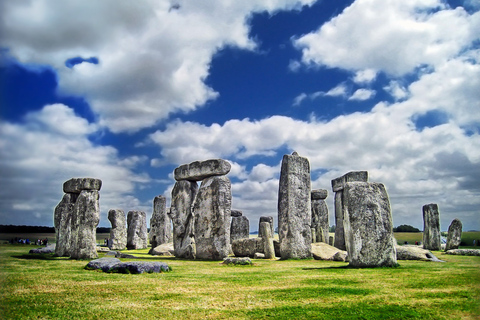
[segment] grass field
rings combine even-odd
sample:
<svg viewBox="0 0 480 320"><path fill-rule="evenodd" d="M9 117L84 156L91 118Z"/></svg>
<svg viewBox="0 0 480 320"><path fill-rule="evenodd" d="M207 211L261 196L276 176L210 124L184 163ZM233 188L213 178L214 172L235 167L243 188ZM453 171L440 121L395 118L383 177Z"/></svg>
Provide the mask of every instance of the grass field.
<svg viewBox="0 0 480 320"><path fill-rule="evenodd" d="M447 263L411 261L399 261L401 266L394 268L360 269L346 268L347 263L310 260L269 261L265 260L254 260L254 266L226 266L214 261L192 261L180 260L170 257L153 257L146 254L147 250L127 251L143 260L167 262L173 269L170 273L131 275L105 273L83 270L88 261L79 261L45 255L28 255L29 245L0 245L0 319L258 319L476 319L480 319L480 257L452 256L434 252Z"/></svg>

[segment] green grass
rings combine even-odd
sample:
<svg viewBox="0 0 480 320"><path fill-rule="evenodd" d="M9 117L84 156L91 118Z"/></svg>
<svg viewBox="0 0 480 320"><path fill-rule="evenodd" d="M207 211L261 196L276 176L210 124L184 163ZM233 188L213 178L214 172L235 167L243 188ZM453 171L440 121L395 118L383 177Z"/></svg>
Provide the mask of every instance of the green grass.
<svg viewBox="0 0 480 320"><path fill-rule="evenodd" d="M147 250L128 251L143 260L166 262L173 268L172 272L157 274L113 274L84 270L87 261L79 261L45 255L35 256L27 254L31 246L11 245L0 245L0 319L229 319L461 319L478 319L480 315L480 257L452 256L434 252L447 263L412 261L401 261L398 268L355 269L346 267L347 263L339 262L308 260L294 260L280 261L254 260L254 266L226 266L214 261L194 261L180 260L170 257L153 257L146 254Z"/></svg>

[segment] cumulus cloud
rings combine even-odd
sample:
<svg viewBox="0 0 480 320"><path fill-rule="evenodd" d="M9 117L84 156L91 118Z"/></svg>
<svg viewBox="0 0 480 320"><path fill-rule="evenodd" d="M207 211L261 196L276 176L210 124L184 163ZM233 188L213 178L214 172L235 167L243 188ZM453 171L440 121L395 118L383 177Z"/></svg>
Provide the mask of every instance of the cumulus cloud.
<svg viewBox="0 0 480 320"><path fill-rule="evenodd" d="M310 5L314 0L293 0L251 1L229 2L214 0L198 2L184 1L177 2L148 0L133 4L129 1L104 0L86 5L82 2L37 0L24 2L15 1L3 3L0 22L2 46L9 48L11 54L22 63L32 63L52 66L58 72L59 88L60 93L76 94L86 97L100 120L100 124L115 132L134 131L151 126L173 113L193 111L219 95L204 83L213 54L223 46L234 46L249 50L255 48L255 42L248 37L249 30L248 19L253 12L301 9L301 5ZM64 62L75 57L86 57L98 59L98 64L82 63L67 67Z"/></svg>
<svg viewBox="0 0 480 320"><path fill-rule="evenodd" d="M62 104L46 105L41 111L29 113L21 124L15 124L4 121L0 122L0 219L5 225L15 221L14 224L38 225L53 225L53 209L63 197L62 183L73 177L96 177L103 181L100 200L103 225L109 225L106 214L110 208L122 208L126 210L135 208L146 209L143 203L133 195L136 186L150 182L150 177L144 173L134 173L135 164L147 160L141 156L121 158L115 148L108 146L98 146L89 141L89 135L96 133L96 126L89 123L84 119L74 114L73 110ZM14 215L16 220L11 219Z"/></svg>
<svg viewBox="0 0 480 320"><path fill-rule="evenodd" d="M377 75L377 71L372 69L364 69L366 70L361 70L357 71L353 79L354 82L360 84L370 83L370 82L374 81Z"/></svg>
<svg viewBox="0 0 480 320"><path fill-rule="evenodd" d="M319 65L357 71L368 69L381 70L391 75L400 76L408 73L425 64L435 66L443 63L471 45L472 41L478 38L478 30L480 18L479 12L470 15L461 6L454 9L448 8L441 0L414 0L410 1L380 0L357 0L340 14L323 25L316 31L294 39L294 44L297 48L302 50L302 62L307 65Z"/></svg>
<svg viewBox="0 0 480 320"><path fill-rule="evenodd" d="M363 89L358 89L353 93L351 97L348 98L348 100L359 101L364 101L372 98L376 94L375 90L365 89L361 88Z"/></svg>

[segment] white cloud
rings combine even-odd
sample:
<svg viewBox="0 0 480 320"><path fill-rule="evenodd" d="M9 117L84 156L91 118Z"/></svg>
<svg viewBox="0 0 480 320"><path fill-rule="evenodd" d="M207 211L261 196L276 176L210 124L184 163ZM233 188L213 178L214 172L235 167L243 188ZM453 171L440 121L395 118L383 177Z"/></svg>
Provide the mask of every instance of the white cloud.
<svg viewBox="0 0 480 320"><path fill-rule="evenodd" d="M204 83L213 54L223 46L234 46L244 49L253 49L256 45L248 36L249 30L248 19L252 13L266 11L273 13L279 10L298 10L303 5L311 5L316 0L285 0L229 2L218 0L196 2L188 1L177 1L174 11L170 1L147 0L134 4L129 1L106 0L89 3L55 0L40 0L25 2L12 1L3 3L0 18L1 46L9 48L11 54L22 63L42 64L51 66L58 72L59 92L76 94L86 97L100 120L100 124L109 128L114 132L134 131L151 126L173 113L193 111L219 95ZM70 69L64 65L66 60L78 56L86 58L97 57L100 64L81 63Z"/></svg>
<svg viewBox="0 0 480 320"><path fill-rule="evenodd" d="M40 225L53 225L53 210L63 196L62 186L63 182L73 177L93 177L103 180L100 203L102 212L101 224L109 226L106 214L110 208L143 209L141 202L132 195L136 186L150 181L148 175L132 171L135 164L144 161L144 157L136 156L121 159L115 148L108 146L98 146L89 141L88 135L95 133L95 126L90 124L84 119L75 115L73 111L63 104L46 105L41 111L29 113L21 124L16 124L0 121L0 168L1 172L0 191L0 220L7 224L11 221L9 217L15 215L15 224ZM18 216L12 211L23 211ZM20 216L24 220L17 220Z"/></svg>
<svg viewBox="0 0 480 320"><path fill-rule="evenodd" d="M360 84L370 83L370 82L374 81L377 75L377 73L375 70L371 69L364 69L366 70L361 70L357 71L353 79L354 82Z"/></svg>
<svg viewBox="0 0 480 320"><path fill-rule="evenodd" d="M347 88L345 84L343 83L340 84L326 92L324 95L327 96L337 97L346 96L347 92Z"/></svg>
<svg viewBox="0 0 480 320"><path fill-rule="evenodd" d="M400 83L397 81L394 80L390 81L388 85L383 88L386 92L387 92L396 100L401 100L407 98L409 93L408 92L404 86Z"/></svg>
<svg viewBox="0 0 480 320"><path fill-rule="evenodd" d="M309 96L305 93L302 93L300 94L296 97L294 99L293 106L299 106L302 102L304 100Z"/></svg>
<svg viewBox="0 0 480 320"><path fill-rule="evenodd" d="M363 89L358 89L354 92L352 96L347 99L349 100L360 101L364 101L370 99L375 96L376 93L375 90L365 89L361 88Z"/></svg>
<svg viewBox="0 0 480 320"><path fill-rule="evenodd" d="M295 46L302 50L302 63L309 65L321 65L329 67L337 67L349 70L362 70L369 69L380 70L392 75L400 76L411 72L416 68L424 64L436 66L454 57L464 49L468 48L473 40L478 38L478 32L480 24L480 12L470 15L461 7L453 9L447 8L441 0L415 0L407 1L385 0L357 0L340 14L323 25L316 31L305 35L294 40Z"/></svg>

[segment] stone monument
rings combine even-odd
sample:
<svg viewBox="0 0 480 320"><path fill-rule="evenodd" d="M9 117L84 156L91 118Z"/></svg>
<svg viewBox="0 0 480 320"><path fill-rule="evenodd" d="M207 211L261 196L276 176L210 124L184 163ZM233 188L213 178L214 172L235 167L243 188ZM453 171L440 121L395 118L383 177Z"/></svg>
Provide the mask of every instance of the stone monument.
<svg viewBox="0 0 480 320"><path fill-rule="evenodd" d="M440 222L440 217L438 208L438 204L428 204L423 206L423 217L424 221L423 240L423 248L429 250L441 250L441 245Z"/></svg>
<svg viewBox="0 0 480 320"><path fill-rule="evenodd" d="M111 223L109 247L112 250L125 250L127 243L127 228L126 217L124 211L119 209L113 209L108 212L108 218Z"/></svg>
<svg viewBox="0 0 480 320"><path fill-rule="evenodd" d="M312 211L312 228L314 231L311 235L315 234L315 238L311 242L323 242L328 244L329 240L329 221L328 208L325 200L328 194L327 190L323 189L317 189L311 191Z"/></svg>
<svg viewBox="0 0 480 320"><path fill-rule="evenodd" d="M148 247L148 236L146 220L146 213L142 211L129 211L127 215L127 223L128 227L127 232L127 250L144 249Z"/></svg>
<svg viewBox="0 0 480 320"><path fill-rule="evenodd" d="M461 241L462 229L462 224L460 220L456 218L451 222L451 223L448 229L447 243L446 244L445 251L446 251L453 249L458 249L460 245Z"/></svg>

